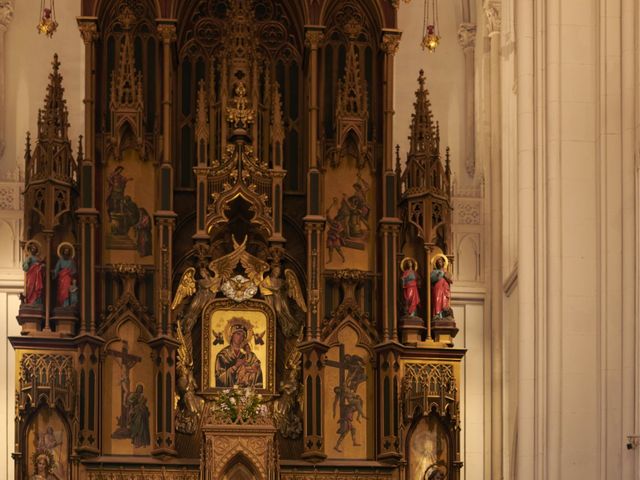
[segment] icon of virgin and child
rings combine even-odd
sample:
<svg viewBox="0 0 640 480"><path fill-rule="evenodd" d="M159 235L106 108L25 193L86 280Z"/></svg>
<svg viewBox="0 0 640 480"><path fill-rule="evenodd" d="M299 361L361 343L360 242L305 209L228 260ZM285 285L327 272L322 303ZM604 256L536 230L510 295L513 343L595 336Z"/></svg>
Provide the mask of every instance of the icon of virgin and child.
<svg viewBox="0 0 640 480"><path fill-rule="evenodd" d="M249 321L241 317L234 317L229 320L225 329L228 344L217 353L215 363L215 386L221 388L228 388L236 386L243 387L263 388L263 376L260 359L252 350L249 339L253 338L253 327Z"/></svg>

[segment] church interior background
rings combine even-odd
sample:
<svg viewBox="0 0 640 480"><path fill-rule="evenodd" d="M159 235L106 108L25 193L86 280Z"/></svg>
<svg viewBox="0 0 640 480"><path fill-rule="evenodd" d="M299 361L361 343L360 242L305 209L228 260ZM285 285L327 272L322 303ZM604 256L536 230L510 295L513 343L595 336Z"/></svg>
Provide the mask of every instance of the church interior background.
<svg viewBox="0 0 640 480"><path fill-rule="evenodd" d="M452 479L640 479L640 209L640 4L627 0L0 0L0 319L0 386L0 477L25 480Z"/></svg>

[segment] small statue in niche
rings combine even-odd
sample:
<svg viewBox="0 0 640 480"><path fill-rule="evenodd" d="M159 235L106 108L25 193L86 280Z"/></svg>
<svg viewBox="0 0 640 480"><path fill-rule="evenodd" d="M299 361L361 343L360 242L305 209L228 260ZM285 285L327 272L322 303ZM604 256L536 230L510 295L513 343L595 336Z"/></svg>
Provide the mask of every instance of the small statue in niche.
<svg viewBox="0 0 640 480"><path fill-rule="evenodd" d="M58 480L58 477L53 474L52 472L54 465L54 461L53 454L49 450L41 449L37 451L33 456L34 474L30 478L30 480Z"/></svg>
<svg viewBox="0 0 640 480"><path fill-rule="evenodd" d="M299 321L290 311L287 297L294 299L299 308L306 313L307 308L299 281L292 269L285 269L284 274L284 280L281 276L281 269L278 259L272 263L270 275L263 280L260 285L260 291L267 301L274 309L276 313L278 322L281 325L283 333L288 337L292 337L298 333L301 326Z"/></svg>
<svg viewBox="0 0 640 480"><path fill-rule="evenodd" d="M56 307L68 307L77 303L77 285L75 284L77 272L76 264L74 259L75 255L74 247L69 242L62 242L58 247L57 252L59 258L52 273L53 277L56 281ZM74 291L72 295L72 288Z"/></svg>
<svg viewBox="0 0 640 480"><path fill-rule="evenodd" d="M417 308L420 302L418 283L417 264L416 260L410 257L405 257L401 262L400 267L402 272L401 279L403 291L404 303L404 314L407 316L416 316Z"/></svg>
<svg viewBox="0 0 640 480"><path fill-rule="evenodd" d="M432 270L430 278L431 284L431 300L432 320L441 320L447 317L454 317L450 305L450 301L451 295L450 286L453 282L450 274L447 270L448 264L448 258L443 254L437 254L433 260L434 269Z"/></svg>
<svg viewBox="0 0 640 480"><path fill-rule="evenodd" d="M40 305L43 303L44 283L44 274L45 264L40 255L41 248L38 242L34 240L30 240L25 247L25 259L22 264L23 271L26 272L25 277L25 292L23 298L23 303L30 305Z"/></svg>

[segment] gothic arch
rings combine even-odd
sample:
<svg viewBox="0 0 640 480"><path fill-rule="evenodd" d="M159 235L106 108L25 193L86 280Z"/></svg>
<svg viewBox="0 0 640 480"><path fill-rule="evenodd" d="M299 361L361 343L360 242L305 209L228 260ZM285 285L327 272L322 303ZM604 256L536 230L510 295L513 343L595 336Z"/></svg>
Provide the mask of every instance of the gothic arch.
<svg viewBox="0 0 640 480"><path fill-rule="evenodd" d="M238 453L228 461L225 467L222 472L221 480L252 480L261 478L259 471L255 467L250 459L242 453Z"/></svg>
<svg viewBox="0 0 640 480"><path fill-rule="evenodd" d="M359 6L365 12L373 31L380 32L385 24L384 20L385 16L380 4L380 2L373 0L351 0L347 3L343 0L334 0L329 2L325 2L320 14L320 24L327 25L330 23L331 16L339 9L348 3L351 3Z"/></svg>

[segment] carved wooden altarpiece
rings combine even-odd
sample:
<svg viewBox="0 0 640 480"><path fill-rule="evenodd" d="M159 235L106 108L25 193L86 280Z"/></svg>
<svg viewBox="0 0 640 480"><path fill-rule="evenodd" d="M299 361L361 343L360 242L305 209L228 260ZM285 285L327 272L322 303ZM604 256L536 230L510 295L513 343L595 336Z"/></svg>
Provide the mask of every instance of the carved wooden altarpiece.
<svg viewBox="0 0 640 480"><path fill-rule="evenodd" d="M27 135L24 240L25 291L18 318L23 335L11 339L17 353L16 478L69 480L406 479L460 478L460 364L465 350L452 348L456 329L450 297L451 221L449 154L441 158L438 128L431 111L424 76L420 73L406 166L394 165L392 138L394 57L399 44L396 4L385 0L84 0L78 23L85 49L84 135L73 155L62 78L65 60L55 57L43 109L39 112L37 139Z"/></svg>

